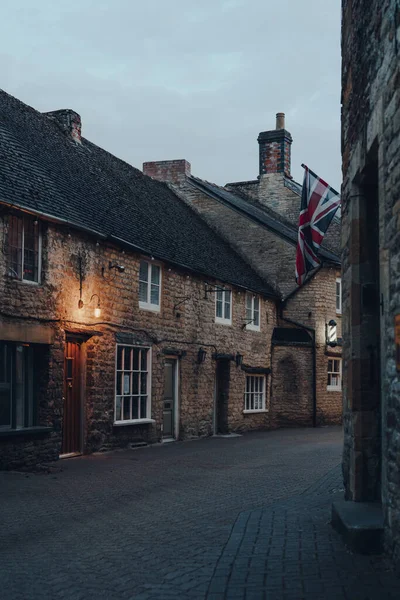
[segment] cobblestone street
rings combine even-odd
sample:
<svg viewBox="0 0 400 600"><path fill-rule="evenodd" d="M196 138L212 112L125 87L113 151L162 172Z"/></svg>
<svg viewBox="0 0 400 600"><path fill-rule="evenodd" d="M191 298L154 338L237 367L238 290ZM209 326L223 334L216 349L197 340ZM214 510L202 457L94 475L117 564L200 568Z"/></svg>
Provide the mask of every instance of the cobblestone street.
<svg viewBox="0 0 400 600"><path fill-rule="evenodd" d="M314 599L381 600L400 597L400 582L382 559L356 556L347 551L329 524L332 499L341 493L340 467L342 435L339 427L248 434L240 437L206 439L79 458L57 463L53 472L34 474L0 472L0 509L2 517L0 537L0 596L1 600L106 599L156 599L221 600L226 598L261 599Z"/></svg>

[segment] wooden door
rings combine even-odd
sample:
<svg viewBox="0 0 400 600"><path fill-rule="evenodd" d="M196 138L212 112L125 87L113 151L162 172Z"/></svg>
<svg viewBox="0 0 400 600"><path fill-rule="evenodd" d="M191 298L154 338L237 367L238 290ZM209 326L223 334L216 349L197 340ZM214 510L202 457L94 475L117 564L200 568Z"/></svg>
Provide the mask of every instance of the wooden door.
<svg viewBox="0 0 400 600"><path fill-rule="evenodd" d="M215 427L215 433L220 434L226 434L229 432L228 421L228 407L229 397L230 375L230 360L217 360L216 377L216 399L215 416L216 420Z"/></svg>
<svg viewBox="0 0 400 600"><path fill-rule="evenodd" d="M81 344L79 341L67 339L65 350L64 381L64 402L63 421L62 444L62 455L81 453L81 427L82 421L81 408Z"/></svg>
<svg viewBox="0 0 400 600"><path fill-rule="evenodd" d="M176 398L176 359L168 359L165 361L164 372L164 396L163 419L163 438L175 438Z"/></svg>

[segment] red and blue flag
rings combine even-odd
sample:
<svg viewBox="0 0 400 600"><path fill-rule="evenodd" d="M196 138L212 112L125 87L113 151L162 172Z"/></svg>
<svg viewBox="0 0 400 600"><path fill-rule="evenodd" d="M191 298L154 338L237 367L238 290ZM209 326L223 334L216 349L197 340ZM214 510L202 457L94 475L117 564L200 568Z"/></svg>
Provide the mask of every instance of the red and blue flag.
<svg viewBox="0 0 400 600"><path fill-rule="evenodd" d="M318 254L325 234L336 212L340 205L340 196L335 190L306 166L302 165L305 170L302 192L299 222L298 239L296 259L296 280L298 285L302 285L308 273L320 265L320 261Z"/></svg>

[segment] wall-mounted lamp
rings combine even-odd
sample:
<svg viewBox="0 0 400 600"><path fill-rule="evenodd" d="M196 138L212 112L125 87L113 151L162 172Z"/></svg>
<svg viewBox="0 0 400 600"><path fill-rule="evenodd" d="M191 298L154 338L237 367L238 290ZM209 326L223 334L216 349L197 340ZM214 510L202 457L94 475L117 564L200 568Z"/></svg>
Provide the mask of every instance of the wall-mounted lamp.
<svg viewBox="0 0 400 600"><path fill-rule="evenodd" d="M337 346L337 325L336 320L332 319L328 322L327 326L327 330L326 341L327 345L333 347Z"/></svg>
<svg viewBox="0 0 400 600"><path fill-rule="evenodd" d="M112 263L110 260L109 265L109 269L116 269L118 272L123 273L125 270L125 266L116 263Z"/></svg>
<svg viewBox="0 0 400 600"><path fill-rule="evenodd" d="M99 318L101 315L100 299L98 295L97 294L93 294L90 300L89 305L90 303L94 297L97 297L98 301L96 306L94 310L94 314L95 318Z"/></svg>
<svg viewBox="0 0 400 600"><path fill-rule="evenodd" d="M99 294L93 294L90 299L88 305L91 303L94 297L97 297L98 300L96 306L94 310L94 314L95 318L99 318L101 315L100 299L98 295ZM84 306L83 300L80 298L78 302L78 309L82 309Z"/></svg>
<svg viewBox="0 0 400 600"><path fill-rule="evenodd" d="M197 362L200 364L205 362L207 354L206 350L205 350L202 348L200 348L198 352L197 358Z"/></svg>
<svg viewBox="0 0 400 600"><path fill-rule="evenodd" d="M236 366L238 367L242 365L243 361L243 355L242 355L239 353L237 353L235 357Z"/></svg>

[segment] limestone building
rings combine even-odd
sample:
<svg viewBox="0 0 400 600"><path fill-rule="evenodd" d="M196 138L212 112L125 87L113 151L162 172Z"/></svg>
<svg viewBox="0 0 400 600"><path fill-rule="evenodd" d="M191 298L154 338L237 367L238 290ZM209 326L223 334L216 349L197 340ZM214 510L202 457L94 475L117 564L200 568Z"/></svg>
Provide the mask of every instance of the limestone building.
<svg viewBox="0 0 400 600"><path fill-rule="evenodd" d="M144 173L160 181L164 181L190 206L262 277L266 279L277 289L282 300L272 340L272 383L271 400L281 425L318 425L341 422L342 398L341 320L342 316L341 294L340 219L335 218L328 231L321 250L321 268L310 277L302 287L297 286L294 273L301 188L291 177L291 152L292 136L285 128L285 116L278 112L275 129L262 132L258 135L259 155L258 177L250 181L228 183L222 187L191 175L191 165L185 160L146 162L143 166ZM327 343L331 326L335 331L335 343Z"/></svg>

